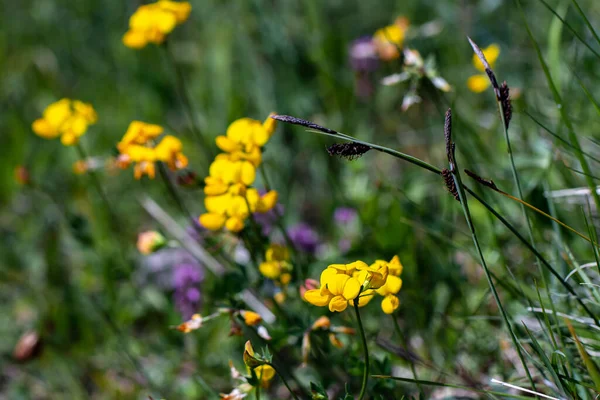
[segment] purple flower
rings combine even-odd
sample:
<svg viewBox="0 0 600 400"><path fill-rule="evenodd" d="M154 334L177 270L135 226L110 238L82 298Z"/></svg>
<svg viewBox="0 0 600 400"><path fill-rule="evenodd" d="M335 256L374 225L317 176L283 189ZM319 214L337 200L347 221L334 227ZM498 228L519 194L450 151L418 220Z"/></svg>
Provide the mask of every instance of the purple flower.
<svg viewBox="0 0 600 400"><path fill-rule="evenodd" d="M319 237L316 231L308 225L304 223L300 223L288 229L288 234L291 240L297 248L305 252L310 253L314 253L319 245Z"/></svg>
<svg viewBox="0 0 600 400"><path fill-rule="evenodd" d="M185 262L175 266L173 271L172 280L173 286L175 290L173 296L176 307L182 315L183 319L188 319L197 311L201 304L202 296L198 285L204 280L204 272L198 263Z"/></svg>
<svg viewBox="0 0 600 400"><path fill-rule="evenodd" d="M334 212L334 221L339 224L343 224L344 225L352 223L357 217L357 213L355 209L350 207L337 207Z"/></svg>
<svg viewBox="0 0 600 400"><path fill-rule="evenodd" d="M358 72L364 72L375 71L379 65L379 60L376 47L371 37L363 37L353 41L350 47L349 54L350 62L352 69Z"/></svg>

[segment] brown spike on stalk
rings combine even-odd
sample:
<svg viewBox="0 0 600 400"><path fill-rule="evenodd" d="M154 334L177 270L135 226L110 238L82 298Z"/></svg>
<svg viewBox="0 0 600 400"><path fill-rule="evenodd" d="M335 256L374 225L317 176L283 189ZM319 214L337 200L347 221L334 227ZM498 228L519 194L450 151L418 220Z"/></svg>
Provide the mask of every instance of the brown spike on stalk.
<svg viewBox="0 0 600 400"><path fill-rule="evenodd" d="M314 129L323 132L336 135L340 133L336 131L328 128L326 128L312 122L299 118L291 116L285 115L272 115L271 118L283 122L302 126Z"/></svg>
<svg viewBox="0 0 600 400"><path fill-rule="evenodd" d="M509 124L512 117L512 106L510 97L509 88L505 80L500 87L500 98L499 100L501 104L506 129L508 129Z"/></svg>
<svg viewBox="0 0 600 400"><path fill-rule="evenodd" d="M351 142L349 143L336 143L326 148L330 156L337 156L345 158L349 160L353 160L359 158L364 154L371 149L371 147L363 144Z"/></svg>
<svg viewBox="0 0 600 400"><path fill-rule="evenodd" d="M464 169L464 171L467 175L475 180L479 183L489 188L498 192L502 192L500 190L495 184L492 180L485 179L481 177L474 172L471 171L467 169Z"/></svg>
<svg viewBox="0 0 600 400"><path fill-rule="evenodd" d="M460 199L458 191L453 177L451 171L445 168L444 167L441 174L444 180L444 182L448 191L452 194L455 199L455 200L460 201Z"/></svg>
<svg viewBox="0 0 600 400"><path fill-rule="evenodd" d="M497 80L493 71L485 56L479 46L475 44L471 38L467 36L467 38L473 50L480 60L484 66L486 74L487 74L493 87L498 101L502 100L501 99L500 94L500 89Z"/></svg>
<svg viewBox="0 0 600 400"><path fill-rule="evenodd" d="M451 130L452 118L452 113L450 107L445 114L444 130L444 134L446 147L447 156L450 163L453 163L454 144L452 142Z"/></svg>

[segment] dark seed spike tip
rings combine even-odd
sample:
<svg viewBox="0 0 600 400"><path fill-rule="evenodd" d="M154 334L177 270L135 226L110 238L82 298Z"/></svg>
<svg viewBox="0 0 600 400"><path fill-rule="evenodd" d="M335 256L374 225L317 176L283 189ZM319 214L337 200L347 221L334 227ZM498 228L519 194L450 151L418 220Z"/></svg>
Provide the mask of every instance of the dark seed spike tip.
<svg viewBox="0 0 600 400"><path fill-rule="evenodd" d="M487 69L491 70L491 67L484 55L482 51L477 44L475 44L473 40L468 36L467 37L467 38L473 50L480 60L484 66L487 71Z"/></svg>
<svg viewBox="0 0 600 400"><path fill-rule="evenodd" d="M271 118L283 122L302 126L306 127L327 133L336 135L340 133L336 131L328 128L326 128L312 122L299 118L291 116L285 115L272 115Z"/></svg>

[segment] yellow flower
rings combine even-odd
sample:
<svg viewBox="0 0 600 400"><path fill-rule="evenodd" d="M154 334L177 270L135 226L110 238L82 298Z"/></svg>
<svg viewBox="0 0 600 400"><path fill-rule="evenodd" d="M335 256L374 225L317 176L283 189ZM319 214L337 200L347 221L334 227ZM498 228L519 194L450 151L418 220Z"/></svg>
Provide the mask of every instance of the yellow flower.
<svg viewBox="0 0 600 400"><path fill-rule="evenodd" d="M51 139L60 136L62 144L67 145L72 145L76 144L78 140L87 130L88 126L97 122L97 116L95 111L91 105L77 100L71 100L65 98L49 105L45 110L42 118L35 120L32 125L33 131L39 136L47 139Z"/></svg>
<svg viewBox="0 0 600 400"><path fill-rule="evenodd" d="M254 372L256 375L260 382L261 386L266 387L267 387L270 380L272 380L275 375L275 370L272 366L265 364L254 368Z"/></svg>
<svg viewBox="0 0 600 400"><path fill-rule="evenodd" d="M388 276L389 270L387 262L382 260L377 260L369 266L363 263L364 265L357 266L356 268L358 272L357 277L362 281L366 282L366 289L370 288L375 289L379 288L385 284Z"/></svg>
<svg viewBox="0 0 600 400"><path fill-rule="evenodd" d="M240 310L240 315L244 318L244 322L249 326L253 326L258 324L262 321L262 317L257 313L251 311L245 310Z"/></svg>
<svg viewBox="0 0 600 400"><path fill-rule="evenodd" d="M121 140L117 145L117 149L122 153L129 146L133 144L144 145L149 141L156 138L163 133L163 129L160 125L150 124L140 121L132 121L129 126L125 134Z"/></svg>
<svg viewBox="0 0 600 400"><path fill-rule="evenodd" d="M172 170L178 170L187 167L188 163L188 159L182 152L183 147L181 141L176 137L169 135L164 136L156 146L152 147L156 138L163 132L163 128L158 125L145 123L141 121L132 121L121 141L116 145L120 153L117 162L117 166L123 169L127 168L132 162L136 163L134 170L134 175L135 179L141 179L142 176L146 175L152 180L155 176L155 161L164 162Z"/></svg>
<svg viewBox="0 0 600 400"><path fill-rule="evenodd" d="M398 297L394 295L390 294L386 295L382 301L381 306L383 311L387 314L391 314L399 307L400 303Z"/></svg>
<svg viewBox="0 0 600 400"><path fill-rule="evenodd" d="M467 81L468 88L473 92L480 93L486 90L491 84L488 77L485 73L485 67L477 55L473 53L472 63L476 69L484 73L471 76ZM492 69L500 53L500 47L496 44L492 44L481 50Z"/></svg>
<svg viewBox="0 0 600 400"><path fill-rule="evenodd" d="M290 275L288 273L293 268L289 261L290 259L289 251L287 247L275 244L271 244L268 248L265 255L265 261L259 265L259 270L263 276L273 280L277 280L280 279L284 285L289 282Z"/></svg>
<svg viewBox="0 0 600 400"><path fill-rule="evenodd" d="M172 32L176 25L180 24L186 21L191 11L191 5L187 2L177 2L161 0L156 3L140 6L129 19L129 29L122 38L123 43L128 47L135 49L139 49L144 47L149 43L159 44L163 42L168 34Z"/></svg>
<svg viewBox="0 0 600 400"><path fill-rule="evenodd" d="M328 267L321 274L321 288L307 291L304 296L305 300L314 305L319 306L328 306L330 311L343 311L348 307L348 302L355 299L358 295L361 289L362 283L356 278L348 275L343 271L339 271L336 268Z"/></svg>
<svg viewBox="0 0 600 400"><path fill-rule="evenodd" d="M172 170L178 170L187 167L188 163L188 159L182 152L182 144L179 139L170 135L166 135L154 149L157 160L164 162Z"/></svg>
<svg viewBox="0 0 600 400"><path fill-rule="evenodd" d="M268 117L264 123L250 118L240 118L229 125L225 136L218 136L216 139L217 146L223 151L231 154L239 159L245 159L252 162L257 167L261 160L260 150L267 142L275 130L276 121Z"/></svg>
<svg viewBox="0 0 600 400"><path fill-rule="evenodd" d="M392 60L398 58L400 54L398 49L402 48L406 32L410 24L407 18L402 17L398 17L395 21L393 25L390 25L376 31L373 36L373 40L380 58L386 61Z"/></svg>

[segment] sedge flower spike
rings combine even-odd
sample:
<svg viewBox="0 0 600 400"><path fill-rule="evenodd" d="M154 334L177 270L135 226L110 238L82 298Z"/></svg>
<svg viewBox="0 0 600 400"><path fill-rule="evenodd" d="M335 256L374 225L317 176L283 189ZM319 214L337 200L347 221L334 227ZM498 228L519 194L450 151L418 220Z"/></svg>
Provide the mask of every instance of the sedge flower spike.
<svg viewBox="0 0 600 400"><path fill-rule="evenodd" d="M52 139L60 136L62 144L66 146L75 145L81 136L86 133L88 126L97 123L97 115L93 107L89 104L80 101L64 98L50 105L43 111L43 117L34 121L32 125L32 130L39 136L48 139Z"/></svg>
<svg viewBox="0 0 600 400"><path fill-rule="evenodd" d="M181 24L187 20L191 11L191 4L188 2L178 2L166 0L160 0L155 3L143 5L138 8L130 18L129 23L129 29L124 35L122 39L124 45L133 49L140 49L144 47L149 43L160 44L164 42L168 34L170 34L177 25Z"/></svg>
<svg viewBox="0 0 600 400"><path fill-rule="evenodd" d="M485 72L485 67L477 55L478 54L474 54L472 60L473 66L482 73L471 76L467 81L467 85L470 90L475 93L480 93L486 90L491 84L487 75ZM493 67L500 54L500 47L496 44L492 44L482 50L483 54L491 67Z"/></svg>

